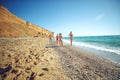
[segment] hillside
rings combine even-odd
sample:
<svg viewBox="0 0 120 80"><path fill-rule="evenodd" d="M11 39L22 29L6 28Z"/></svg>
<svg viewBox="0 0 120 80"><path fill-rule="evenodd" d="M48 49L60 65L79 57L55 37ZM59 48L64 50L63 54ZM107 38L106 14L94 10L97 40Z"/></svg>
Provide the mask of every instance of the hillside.
<svg viewBox="0 0 120 80"><path fill-rule="evenodd" d="M31 36L32 38L32 36L47 37L50 35L52 35L53 37L54 33L39 26L37 26L21 19L13 14L6 8L4 6L0 5L0 37L20 37Z"/></svg>

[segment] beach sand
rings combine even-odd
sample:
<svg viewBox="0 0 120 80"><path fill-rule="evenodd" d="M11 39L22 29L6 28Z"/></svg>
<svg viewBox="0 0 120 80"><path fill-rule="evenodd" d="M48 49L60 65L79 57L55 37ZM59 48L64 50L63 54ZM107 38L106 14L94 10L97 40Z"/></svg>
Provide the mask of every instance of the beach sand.
<svg viewBox="0 0 120 80"><path fill-rule="evenodd" d="M19 38L0 38L0 80L119 80L120 78L120 65L116 63L114 63L108 60L103 58L87 52L80 49L74 48L67 45L66 45L62 47L53 45L54 44L49 44L49 43L48 39L44 38L34 37L21 37Z"/></svg>
<svg viewBox="0 0 120 80"><path fill-rule="evenodd" d="M64 70L67 76L71 78L71 80L119 80L120 78L120 65L116 63L110 61L94 54L88 52L77 48L73 48L69 46L67 46L58 48L55 49L56 51L59 55L60 57L61 55L61 65L63 66L63 70Z"/></svg>

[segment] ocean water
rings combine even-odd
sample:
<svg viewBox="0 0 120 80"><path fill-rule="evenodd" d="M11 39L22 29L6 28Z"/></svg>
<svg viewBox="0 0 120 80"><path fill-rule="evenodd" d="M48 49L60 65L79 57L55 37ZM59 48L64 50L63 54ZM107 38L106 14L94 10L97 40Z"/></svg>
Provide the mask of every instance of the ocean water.
<svg viewBox="0 0 120 80"><path fill-rule="evenodd" d="M89 51L96 54L109 59L116 62L120 63L120 35L114 35L110 36L81 36L83 37L79 36L73 38L73 46L76 46ZM69 38L70 37L64 37L64 43L68 43L68 44L70 43Z"/></svg>

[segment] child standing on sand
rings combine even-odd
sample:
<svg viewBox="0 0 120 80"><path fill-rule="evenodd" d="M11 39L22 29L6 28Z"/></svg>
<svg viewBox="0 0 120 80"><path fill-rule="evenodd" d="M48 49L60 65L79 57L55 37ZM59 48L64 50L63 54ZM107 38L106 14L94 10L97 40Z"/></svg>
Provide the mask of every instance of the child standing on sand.
<svg viewBox="0 0 120 80"><path fill-rule="evenodd" d="M69 35L70 37L70 44L72 47L72 43L73 37L72 30Z"/></svg>
<svg viewBox="0 0 120 80"><path fill-rule="evenodd" d="M56 43L58 46L59 41L59 37L57 33L56 38Z"/></svg>
<svg viewBox="0 0 120 80"><path fill-rule="evenodd" d="M62 40L63 38L61 33L59 33L59 42L60 46L63 46L63 41Z"/></svg>
<svg viewBox="0 0 120 80"><path fill-rule="evenodd" d="M53 36L49 35L49 42L51 45L52 41L52 37Z"/></svg>

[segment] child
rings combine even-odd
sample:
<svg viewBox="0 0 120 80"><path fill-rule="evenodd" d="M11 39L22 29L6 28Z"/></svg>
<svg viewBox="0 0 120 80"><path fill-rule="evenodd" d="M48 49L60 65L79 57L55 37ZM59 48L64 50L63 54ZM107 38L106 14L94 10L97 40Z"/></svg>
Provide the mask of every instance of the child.
<svg viewBox="0 0 120 80"><path fill-rule="evenodd" d="M56 36L56 43L58 46L59 38L58 33Z"/></svg>
<svg viewBox="0 0 120 80"><path fill-rule="evenodd" d="M62 47L63 45L63 41L62 40L63 38L61 33L59 33L59 43Z"/></svg>
<svg viewBox="0 0 120 80"><path fill-rule="evenodd" d="M69 35L70 37L70 44L72 47L72 43L73 37L72 30Z"/></svg>

